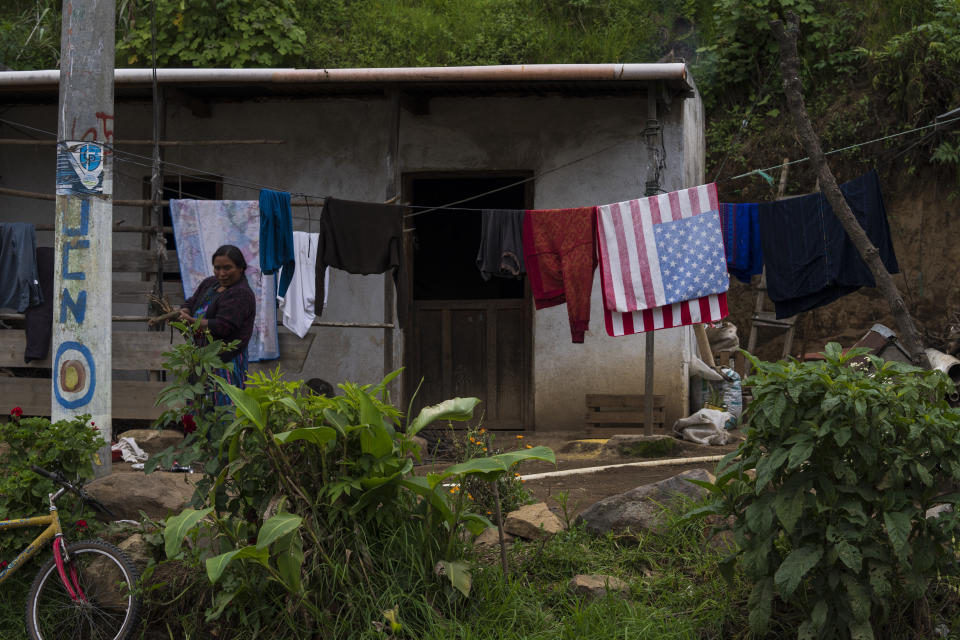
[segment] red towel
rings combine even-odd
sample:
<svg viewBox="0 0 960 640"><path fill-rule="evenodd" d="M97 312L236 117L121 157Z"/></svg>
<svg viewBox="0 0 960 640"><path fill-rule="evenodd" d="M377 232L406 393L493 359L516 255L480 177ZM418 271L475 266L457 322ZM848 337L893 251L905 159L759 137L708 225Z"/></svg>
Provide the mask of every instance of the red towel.
<svg viewBox="0 0 960 640"><path fill-rule="evenodd" d="M584 334L589 328L590 300L594 272L597 266L595 243L596 206L584 208L545 210L529 210L525 212L523 224L523 246L527 272L533 293L536 309L542 309L566 302L573 343L584 343Z"/></svg>

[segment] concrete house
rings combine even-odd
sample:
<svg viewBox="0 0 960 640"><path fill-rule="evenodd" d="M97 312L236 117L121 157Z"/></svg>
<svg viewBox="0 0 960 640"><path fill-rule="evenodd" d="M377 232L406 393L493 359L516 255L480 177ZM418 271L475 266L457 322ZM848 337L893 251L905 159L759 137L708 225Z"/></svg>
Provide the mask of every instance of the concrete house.
<svg viewBox="0 0 960 640"><path fill-rule="evenodd" d="M403 407L418 388L417 404L431 404L452 396L478 395L487 427L510 429L584 429L585 394L641 394L644 390L644 336L609 338L604 331L598 273L593 292L590 330L583 344L572 344L565 305L535 312L526 281L481 280L476 268L480 208L562 208L605 204L643 196L650 185L668 191L704 182L704 130L701 100L684 64L599 64L387 69L159 69L158 74L165 197L256 200L260 185L293 192L295 230L316 230L324 196L375 202L390 201L420 206L405 222L404 255L412 287L405 299L396 299L390 276L331 273L328 306L304 343L284 332L281 348L299 350L295 365L283 365L290 377L375 383L390 369L406 367L393 389L393 400ZM114 224L132 231L114 233L114 316L133 318L145 316L156 233L147 228L153 107L150 69L116 70L114 114L104 114L102 131L88 132L92 139L114 143ZM0 222L34 222L40 245L51 245L56 154L58 71L0 72ZM655 331L655 393L665 396L666 426L688 412L688 361L696 345L689 327ZM117 349L135 349L145 334L145 323L116 321L114 334L133 333L114 345L114 369L128 369L116 378L138 382L137 361L120 367ZM165 291L174 303L183 298L173 246L164 265ZM395 322L395 305L408 308L410 321L400 328ZM15 398L11 387L0 377L0 397ZM36 386L36 402L43 403L43 385ZM0 367L17 366L11 353ZM430 211L429 207L452 203L451 209ZM139 408L150 406L151 398L138 398Z"/></svg>

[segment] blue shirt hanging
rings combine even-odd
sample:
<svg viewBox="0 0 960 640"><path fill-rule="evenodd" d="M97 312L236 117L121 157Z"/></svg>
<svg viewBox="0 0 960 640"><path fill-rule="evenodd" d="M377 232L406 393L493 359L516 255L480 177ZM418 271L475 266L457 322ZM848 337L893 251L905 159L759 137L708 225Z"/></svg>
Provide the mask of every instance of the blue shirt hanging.
<svg viewBox="0 0 960 640"><path fill-rule="evenodd" d="M293 239L291 193L262 189L259 195L260 223L260 269L265 274L272 274L280 270L277 293L279 297L284 297L292 279L295 269L295 257Z"/></svg>

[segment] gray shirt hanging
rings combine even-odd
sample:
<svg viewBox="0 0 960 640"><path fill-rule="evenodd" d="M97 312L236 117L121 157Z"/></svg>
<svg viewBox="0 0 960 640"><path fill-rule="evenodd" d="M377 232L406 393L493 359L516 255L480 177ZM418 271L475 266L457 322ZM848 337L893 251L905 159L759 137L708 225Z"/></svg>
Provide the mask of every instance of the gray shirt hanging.
<svg viewBox="0 0 960 640"><path fill-rule="evenodd" d="M493 276L520 279L525 272L522 244L523 210L483 210L481 217L481 237L476 262L484 280L488 281Z"/></svg>

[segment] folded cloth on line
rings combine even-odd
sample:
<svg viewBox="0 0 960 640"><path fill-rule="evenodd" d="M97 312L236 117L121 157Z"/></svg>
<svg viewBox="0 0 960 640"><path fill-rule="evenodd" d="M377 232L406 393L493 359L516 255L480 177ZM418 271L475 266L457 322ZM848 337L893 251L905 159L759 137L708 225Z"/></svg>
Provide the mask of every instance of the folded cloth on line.
<svg viewBox="0 0 960 640"><path fill-rule="evenodd" d="M526 210L523 222L523 252L536 309L542 309L566 303L573 343L583 343L585 333L589 327L591 290L597 262L595 247L595 229L596 207L548 210Z"/></svg>
<svg viewBox="0 0 960 640"><path fill-rule="evenodd" d="M260 229L259 236L260 266L263 274L274 274L280 271L277 296L284 297L296 269L293 238L291 199L290 193L261 189L259 196Z"/></svg>
<svg viewBox="0 0 960 640"><path fill-rule="evenodd" d="M724 292L729 288L715 183L687 189L598 207L597 231L604 306L611 311L626 312L641 311Z"/></svg>
<svg viewBox="0 0 960 640"><path fill-rule="evenodd" d="M0 223L0 308L13 309L22 314L27 308L42 302L42 295L39 283L36 260L36 234L34 225L27 223Z"/></svg>
<svg viewBox="0 0 960 640"><path fill-rule="evenodd" d="M752 275L761 274L763 267L763 254L759 228L759 205L755 203L720 203L720 220L728 272L743 282L749 284Z"/></svg>
<svg viewBox="0 0 960 640"><path fill-rule="evenodd" d="M621 312L609 309L604 303L604 313L605 327L608 335L615 337L662 329L720 320L728 315L727 297L724 293L711 294L690 300L631 312ZM654 197L661 220L692 215L692 209L685 210L683 206L677 208L671 203L670 194L662 194ZM715 185L705 185L697 188L696 205L698 209L717 206ZM608 279L612 276L602 267L600 273L602 287L606 288ZM680 200L678 192L674 192L676 204L693 203L693 196L689 194L687 199ZM705 198L702 192L706 189Z"/></svg>
<svg viewBox="0 0 960 640"><path fill-rule="evenodd" d="M519 279L526 272L523 258L522 235L524 210L483 210L481 216L481 225L480 244L477 255L476 262L483 279L487 281L493 276Z"/></svg>
<svg viewBox="0 0 960 640"><path fill-rule="evenodd" d="M298 267L288 288L285 297L280 299L280 307L283 325L302 339L309 330L315 317L316 268L317 246L319 234L296 231L293 236L295 259ZM325 269L324 278L324 296L329 289L329 269ZM325 298L322 304L326 304Z"/></svg>
<svg viewBox="0 0 960 640"><path fill-rule="evenodd" d="M822 193L759 204L759 225L766 265L767 293L775 305L777 318L786 318L829 303L864 286L875 287L875 279ZM879 252L883 264L891 274L899 272L877 173L871 171L863 176L840 185L840 189L857 220Z"/></svg>
<svg viewBox="0 0 960 640"><path fill-rule="evenodd" d="M402 217L405 210L403 206L350 201L326 198L321 215L315 276L316 316L322 315L325 293L324 277L328 266L340 269L349 273L363 275L383 273L392 269L398 302L404 301L405 283L406 279L402 265ZM397 304L398 325L405 326L405 304Z"/></svg>
<svg viewBox="0 0 960 640"><path fill-rule="evenodd" d="M256 314L251 337L247 347L248 361L279 359L279 348L276 309L276 276L262 274L259 264L259 206L257 201L211 201L173 199L169 202L185 298L191 297L199 286L212 272L211 262L214 251L222 245L231 244L240 249L247 263L245 277L256 298Z"/></svg>

